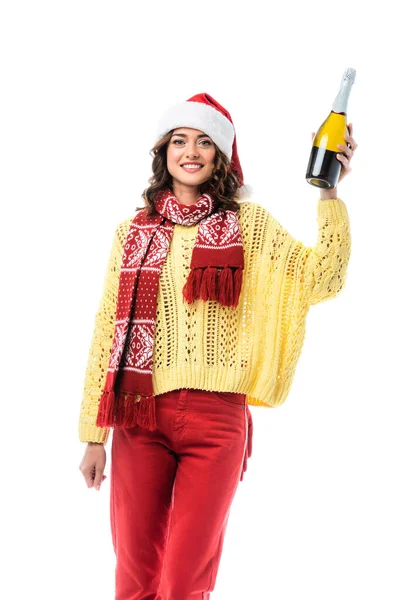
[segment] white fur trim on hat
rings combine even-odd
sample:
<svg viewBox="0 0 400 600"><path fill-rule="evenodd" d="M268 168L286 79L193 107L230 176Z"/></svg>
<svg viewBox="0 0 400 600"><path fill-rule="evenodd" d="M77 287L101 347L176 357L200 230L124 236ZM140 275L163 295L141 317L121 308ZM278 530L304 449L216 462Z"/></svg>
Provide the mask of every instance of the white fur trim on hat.
<svg viewBox="0 0 400 600"><path fill-rule="evenodd" d="M254 188L251 186L246 184L246 185L241 186L238 191L238 201L240 202L247 201L253 196L254 192Z"/></svg>
<svg viewBox="0 0 400 600"><path fill-rule="evenodd" d="M186 127L198 129L209 135L218 147L231 159L232 153L232 149L235 133L233 125L220 111L205 103L192 101L186 101L172 106L164 112L157 126L156 133L158 140L170 130L182 127Z"/></svg>

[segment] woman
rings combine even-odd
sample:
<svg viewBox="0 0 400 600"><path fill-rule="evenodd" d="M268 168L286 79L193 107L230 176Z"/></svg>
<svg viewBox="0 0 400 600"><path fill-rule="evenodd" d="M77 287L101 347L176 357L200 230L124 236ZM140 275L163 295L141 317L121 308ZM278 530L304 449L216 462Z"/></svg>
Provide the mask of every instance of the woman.
<svg viewBox="0 0 400 600"><path fill-rule="evenodd" d="M88 444L80 467L88 487L100 488L106 461L105 448L111 426L114 430L112 442L110 519L116 560L116 599L184 600L209 598L215 584L230 507L252 451L252 416L248 405L279 406L287 397L303 342L308 307L335 296L343 288L350 252L350 233L347 209L335 190L320 190L318 242L314 250L294 239L264 207L246 199L233 124L229 113L208 94L199 94L167 110L159 122L149 187L143 194L146 206L116 228L87 368L79 424L79 440ZM350 161L356 147L351 126L347 146L340 146L342 169L339 181L350 172Z"/></svg>

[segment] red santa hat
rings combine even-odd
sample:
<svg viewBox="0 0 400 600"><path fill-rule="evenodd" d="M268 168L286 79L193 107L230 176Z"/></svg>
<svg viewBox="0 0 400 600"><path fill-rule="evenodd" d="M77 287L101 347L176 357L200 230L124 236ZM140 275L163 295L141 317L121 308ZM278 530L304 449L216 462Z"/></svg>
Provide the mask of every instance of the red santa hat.
<svg viewBox="0 0 400 600"><path fill-rule="evenodd" d="M237 150L236 135L231 116L227 110L208 94L204 93L200 93L193 96L186 101L174 105L170 107L164 112L157 125L156 134L159 139L169 131L181 127L186 127L198 129L209 135L222 152L229 158L232 169L238 177L241 189L244 184L243 175ZM250 192L249 186L246 186L246 192ZM240 195L243 196L243 188Z"/></svg>

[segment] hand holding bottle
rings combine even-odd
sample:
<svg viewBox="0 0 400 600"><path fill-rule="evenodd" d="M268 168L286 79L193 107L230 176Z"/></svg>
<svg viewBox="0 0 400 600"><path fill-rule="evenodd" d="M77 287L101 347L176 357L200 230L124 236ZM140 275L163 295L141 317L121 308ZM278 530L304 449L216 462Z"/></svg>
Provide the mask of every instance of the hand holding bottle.
<svg viewBox="0 0 400 600"><path fill-rule="evenodd" d="M352 132L347 124L347 106L350 92L355 80L356 72L354 68L349 68L344 71L339 92L333 103L331 111L314 136L306 173L306 181L312 185L325 189L335 189L340 179L349 172L347 161L349 157L343 144L352 136Z"/></svg>
<svg viewBox="0 0 400 600"><path fill-rule="evenodd" d="M344 137L347 145L338 144L339 152L342 152L344 154L337 154L336 156L338 160L342 163L338 183L347 175L353 170L350 167L350 162L358 145L353 137L353 126L351 122L348 126L350 135L345 135ZM312 141L315 136L315 132L312 132Z"/></svg>

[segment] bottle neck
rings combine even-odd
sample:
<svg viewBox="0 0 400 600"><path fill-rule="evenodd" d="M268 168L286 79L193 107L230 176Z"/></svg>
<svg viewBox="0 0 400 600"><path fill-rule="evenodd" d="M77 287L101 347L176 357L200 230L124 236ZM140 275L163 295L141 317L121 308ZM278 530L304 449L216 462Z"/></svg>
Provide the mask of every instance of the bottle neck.
<svg viewBox="0 0 400 600"><path fill-rule="evenodd" d="M347 113L347 108L349 95L352 88L352 84L344 80L337 96L334 101L332 106L332 110L337 113Z"/></svg>

